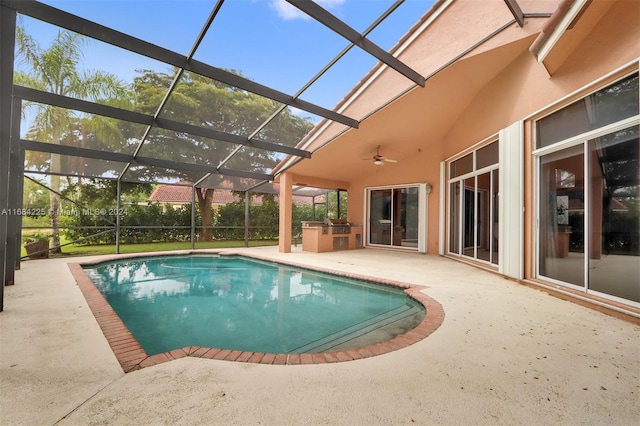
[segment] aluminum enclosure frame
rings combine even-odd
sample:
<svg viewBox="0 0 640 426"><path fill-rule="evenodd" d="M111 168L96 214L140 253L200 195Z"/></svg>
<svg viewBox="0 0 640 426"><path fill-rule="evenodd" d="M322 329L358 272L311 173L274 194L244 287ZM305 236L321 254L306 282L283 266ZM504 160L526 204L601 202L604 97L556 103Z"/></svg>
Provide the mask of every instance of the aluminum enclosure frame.
<svg viewBox="0 0 640 426"><path fill-rule="evenodd" d="M76 110L146 125L147 129L133 158L121 172L120 179L133 163L152 165L180 170L196 170L232 176L272 180L276 177L274 173L269 177L264 174L240 173L222 166L243 146L271 151L300 158L310 158L311 153L304 150L254 139L256 134L287 106L295 107L356 129L359 125L358 121L299 99L300 94L330 68L353 46L362 44L360 39L365 39L367 33L389 16L405 0L398 0L390 7L361 35L354 38L352 29L340 22L337 33L348 38L352 43L325 67L294 96L290 96L231 73L194 60L193 56L225 0L218 0L187 57L147 42L36 1L1 0L0 4L8 9L58 26L177 67L178 71L157 112L152 116L129 111L18 86L14 87L16 95L30 101ZM210 129L160 118L158 116L171 93L181 73L187 70L213 79L282 103L283 107L279 108L276 112L247 138ZM151 127L186 133L238 145L236 149L214 169L204 169L178 163L172 165L164 161L155 162L143 157L138 159L138 153ZM366 47L366 52L382 59L392 68L403 70L405 74L415 74L409 77L419 82L424 79L391 55L375 46L376 51ZM315 8L312 12L323 24L335 31L335 17L320 8ZM57 151L56 147L39 145L37 150L43 152Z"/></svg>
<svg viewBox="0 0 640 426"><path fill-rule="evenodd" d="M2 59L0 63L0 278L2 279L0 293L0 311L4 310L4 287L14 283L14 266L9 260L13 257L8 255L8 251L15 251L15 247L11 246L8 241L8 234L9 216L5 210L9 208L11 182L10 169L10 153L12 113L12 99L11 95L13 83L15 34L16 22L16 11L0 6L0 55Z"/></svg>
<svg viewBox="0 0 640 426"><path fill-rule="evenodd" d="M258 139L257 135L287 107L296 108L351 128L358 128L360 121L301 99L303 93L353 47L358 47L382 64L396 71L414 83L413 88L424 86L427 77L420 74L367 38L370 32L393 13L404 0L397 0L361 34L316 3L298 0L286 1L350 43L347 47L325 66L294 95L290 95L222 69L194 59L194 55L222 6L225 0L216 1L209 16L186 56L34 0L0 0L0 47L3 59L0 68L0 207L21 206L22 189L9 183L22 178L24 171L24 151L34 151L126 163L116 179L119 186L131 164L192 172L202 174L192 186L192 209L195 208L195 191L198 186L206 186L208 177L217 175L251 179L257 182L236 190L269 192L269 187L277 175L291 166L292 162L282 163L284 167L273 169L270 174L224 167L234 155L246 147L290 156L299 160L311 157L311 151ZM144 56L176 68L176 74L162 101L153 115L145 114L41 91L13 84L13 63L17 14L28 16ZM279 102L281 106L247 137L159 117L182 75L186 70L227 85ZM20 117L10 113L13 93L15 109L22 100L55 106L144 125L146 130L133 154L127 154L19 139ZM228 156L215 165L188 163L138 155L149 133L154 127L231 144L236 146ZM13 275L14 266L19 266L19 259L15 261L19 246L14 237L19 234L20 223L0 216L0 244L3 250L0 259L0 273L5 284ZM504 0L520 27L524 24L524 16L515 0ZM9 235L8 230L16 227L16 234ZM12 137L10 131L12 126L16 130ZM79 175L66 173L67 177ZM3 304L0 297L0 311Z"/></svg>

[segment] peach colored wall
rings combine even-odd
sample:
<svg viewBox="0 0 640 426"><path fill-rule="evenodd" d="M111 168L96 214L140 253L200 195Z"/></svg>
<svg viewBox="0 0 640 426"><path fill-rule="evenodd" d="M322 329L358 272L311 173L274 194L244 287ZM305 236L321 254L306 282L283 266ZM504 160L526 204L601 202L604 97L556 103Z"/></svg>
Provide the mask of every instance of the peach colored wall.
<svg viewBox="0 0 640 426"><path fill-rule="evenodd" d="M440 169L440 160L443 154L442 145L435 144L427 151L420 152L410 158L404 159L401 164L387 164L378 168L375 173L357 181L352 182L348 195L348 220L352 223L363 224L364 216L365 188L379 186L414 184L427 182L433 187L428 199L428 230L427 253L437 253L438 247L438 225L439 205L438 200L440 189L438 185ZM362 237L366 242L366 234Z"/></svg>
<svg viewBox="0 0 640 426"><path fill-rule="evenodd" d="M428 113L423 120L416 111L428 111L429 107L422 98L425 92L414 91L399 101L402 105L393 105L375 115L360 127L365 131L370 126L384 127L385 123L400 121L414 127L424 127L424 131L417 134L408 131L398 138L398 143L404 142L412 146L422 146L422 152L414 152L403 159L402 164L388 164L352 182L349 193L349 222L362 223L364 211L364 187L430 182L433 188L428 204L428 252L436 254L438 245L439 177L439 162L497 133L501 129L551 104L640 56L640 27L638 23L638 6L637 2L621 1L613 4L567 58L551 78L543 68L527 50L521 53L505 68L469 98L467 107L452 120L452 125L442 134L433 134L424 123L431 122ZM579 21L577 26L571 31L580 32ZM442 105L441 110L447 111L448 105ZM458 96L458 101L465 99L463 94ZM491 55L487 55L487 61L491 61ZM455 91L455 86L448 89Z"/></svg>
<svg viewBox="0 0 640 426"><path fill-rule="evenodd" d="M289 173L284 173L281 177L281 183L279 197L280 201L279 206L279 216L285 220L280 220L279 225L279 251L283 253L287 253L291 252L291 245L292 229L291 225L292 209L292 186L293 176Z"/></svg>
<svg viewBox="0 0 640 426"><path fill-rule="evenodd" d="M472 143L477 142L571 93L640 56L640 26L632 11L638 11L638 6L633 6L633 2L623 1L611 7L606 15L600 20L599 24L575 50L556 73L550 79L542 66L527 52L523 53L507 68L476 94L474 99L443 141L447 156L454 155Z"/></svg>
<svg viewBox="0 0 640 426"><path fill-rule="evenodd" d="M503 0L456 0L443 10L442 14L434 18L428 27L399 54L394 52L402 47L401 42L392 50L399 59L425 77L430 76L442 66L457 57L482 39L514 19ZM392 100L397 94L416 85L394 70L388 68L381 70L373 69L380 74L369 87L358 95L354 102L340 103L338 111L357 120L362 120L375 109ZM467 58L474 56L503 45L537 34L546 22L546 18L528 18L524 27L513 25L467 54ZM559 0L522 0L518 2L525 13L552 13L555 9ZM309 140L311 149L315 149L344 130L346 126L337 124L328 124L326 130L315 132ZM416 23L416 28L420 27L420 23Z"/></svg>
<svg viewBox="0 0 640 426"><path fill-rule="evenodd" d="M615 68L640 57L640 1L618 0L597 23L584 42L579 45L567 58L553 77L557 85L568 88L585 85L599 76L606 74ZM577 27L570 31L578 30Z"/></svg>

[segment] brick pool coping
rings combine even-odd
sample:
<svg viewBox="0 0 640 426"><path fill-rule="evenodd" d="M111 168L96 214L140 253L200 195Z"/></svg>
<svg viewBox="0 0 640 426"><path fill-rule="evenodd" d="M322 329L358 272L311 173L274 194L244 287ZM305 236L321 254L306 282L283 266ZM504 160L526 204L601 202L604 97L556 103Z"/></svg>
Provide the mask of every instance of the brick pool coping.
<svg viewBox="0 0 640 426"><path fill-rule="evenodd" d="M123 256L111 256L92 261L73 263L69 263L70 270L113 352L125 373L188 356L193 357L230 361L280 365L320 364L357 360L387 353L407 347L424 339L440 327L444 319L444 311L440 303L421 292L424 286L415 285L328 269L268 258L252 254L218 251L181 251L138 254ZM148 355L85 272L83 267L109 261L140 257L179 255L198 254L240 256L321 272L325 272L344 277L359 279L385 286L403 289L408 296L425 307L426 315L422 322L415 328L390 340L349 350L317 353L293 354L281 354L252 352L195 346L191 346L153 355Z"/></svg>

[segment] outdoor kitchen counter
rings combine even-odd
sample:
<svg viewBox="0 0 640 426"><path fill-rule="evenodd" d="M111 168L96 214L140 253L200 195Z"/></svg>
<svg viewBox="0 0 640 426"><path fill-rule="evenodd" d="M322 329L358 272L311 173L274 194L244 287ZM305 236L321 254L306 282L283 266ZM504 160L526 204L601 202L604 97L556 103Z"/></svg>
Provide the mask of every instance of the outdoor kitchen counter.
<svg viewBox="0 0 640 426"><path fill-rule="evenodd" d="M315 253L362 248L362 226L351 225L345 222L333 219L327 222L311 221L302 221L302 251L317 252Z"/></svg>

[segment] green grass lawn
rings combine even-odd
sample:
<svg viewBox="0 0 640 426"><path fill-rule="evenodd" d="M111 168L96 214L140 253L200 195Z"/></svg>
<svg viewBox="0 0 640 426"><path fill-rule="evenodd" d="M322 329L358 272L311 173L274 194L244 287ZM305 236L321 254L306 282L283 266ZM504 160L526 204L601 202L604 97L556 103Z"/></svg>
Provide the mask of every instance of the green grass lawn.
<svg viewBox="0 0 640 426"><path fill-rule="evenodd" d="M187 250L191 249L191 242L158 242L156 243L124 244L120 244L120 253L126 254L131 253L182 250ZM93 245L80 245L72 244L62 247L63 256L84 256L113 254L117 253L115 244ZM244 241L213 241L209 242L198 242L195 246L196 249L216 249L225 248L244 247ZM255 241L249 241L249 246L252 247L278 245L278 240L257 240ZM21 256L26 256L26 251L22 246ZM61 255L55 255L56 257Z"/></svg>

